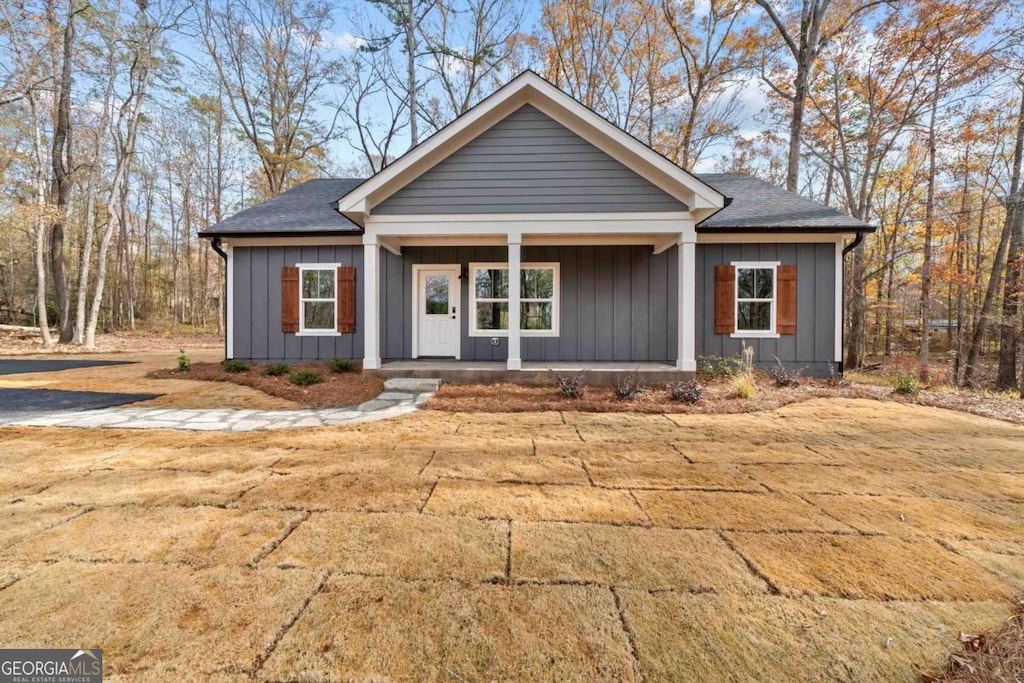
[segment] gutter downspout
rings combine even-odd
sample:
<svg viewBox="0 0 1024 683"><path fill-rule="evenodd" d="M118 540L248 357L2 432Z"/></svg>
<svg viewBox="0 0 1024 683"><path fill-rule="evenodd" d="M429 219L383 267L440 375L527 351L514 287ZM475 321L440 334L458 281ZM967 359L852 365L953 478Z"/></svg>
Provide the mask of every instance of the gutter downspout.
<svg viewBox="0 0 1024 683"><path fill-rule="evenodd" d="M862 243L864 238L864 230L857 232L853 241L848 245L843 248L842 254L844 257L850 252Z"/></svg>
<svg viewBox="0 0 1024 683"><path fill-rule="evenodd" d="M224 292L227 293L227 278L231 276L228 270L228 255L222 247L222 239L218 236L214 236L211 241L211 247L224 261L225 268L224 269L225 273ZM226 301L221 303L224 313L225 328L224 345L224 350L225 358L227 358L227 335L231 333L227 328L227 307L231 303Z"/></svg>
<svg viewBox="0 0 1024 683"><path fill-rule="evenodd" d="M865 230L861 230L856 232L854 240L849 244L843 247L842 252L842 282L845 283L846 269L846 255L852 251L863 242ZM841 297L842 306L840 314L842 322L844 323L840 325L841 337L840 349L845 350L845 334L846 330L845 323L845 296ZM837 369L840 375L844 375L844 360L839 360Z"/></svg>

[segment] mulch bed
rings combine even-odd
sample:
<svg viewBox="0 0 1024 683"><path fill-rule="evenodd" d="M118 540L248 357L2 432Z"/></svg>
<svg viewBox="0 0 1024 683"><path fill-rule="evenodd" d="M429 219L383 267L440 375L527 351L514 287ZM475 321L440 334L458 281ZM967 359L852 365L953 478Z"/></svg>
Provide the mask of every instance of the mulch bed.
<svg viewBox="0 0 1024 683"><path fill-rule="evenodd" d="M652 386L649 394L633 400L616 399L612 386L588 386L583 399L574 399L563 396L557 386L524 386L512 384L444 384L436 395L426 404L427 408L452 412L516 412L549 411L663 413L730 414L772 410L787 405L817 398L854 398L896 401L960 411L1013 423L1024 426L1024 400L1007 397L988 396L972 392L922 391L915 396L895 394L887 387L862 384L834 387L821 380L801 377L801 386L793 388L777 388L767 376L758 372L758 394L750 400L737 397L728 379L716 379L705 381L705 395L699 402L692 404L670 401L664 386Z"/></svg>
<svg viewBox="0 0 1024 683"><path fill-rule="evenodd" d="M563 396L557 386L524 386L513 384L444 384L436 395L425 404L427 408L455 412L517 412L550 411L664 413L696 413L719 414L742 413L775 409L790 404L824 396L857 396L854 389L830 389L822 382L807 379L797 388L775 388L767 378L759 378L757 395L750 399L739 399L727 379L705 383L705 397L693 404L670 400L664 386L650 386L650 392L636 399L620 399L615 396L613 386L587 386L583 399L574 399Z"/></svg>
<svg viewBox="0 0 1024 683"><path fill-rule="evenodd" d="M262 366L254 364L245 372L228 373L218 363L193 363L189 371L180 371L176 369L159 370L149 373L149 377L157 379L183 379L205 381L228 382L253 388L273 396L289 400L311 408L338 408L356 405L375 398L383 391L383 379L377 376L365 374L360 371L341 373L331 373L323 363L296 364L291 366L291 372L304 370L318 373L322 378L322 383L302 387L290 384L288 374L277 376L266 376L262 374Z"/></svg>

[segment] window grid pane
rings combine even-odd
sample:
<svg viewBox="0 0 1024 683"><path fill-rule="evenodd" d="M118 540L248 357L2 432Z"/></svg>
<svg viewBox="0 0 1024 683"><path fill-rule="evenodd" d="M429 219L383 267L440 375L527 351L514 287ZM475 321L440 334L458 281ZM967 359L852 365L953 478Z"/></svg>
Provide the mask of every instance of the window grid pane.
<svg viewBox="0 0 1024 683"><path fill-rule="evenodd" d="M477 270L475 274L475 294L478 299L507 299L508 295L508 269L489 268Z"/></svg>
<svg viewBox="0 0 1024 683"><path fill-rule="evenodd" d="M333 330L335 327L335 306L333 301L307 301L304 305L304 328L308 330Z"/></svg>
<svg viewBox="0 0 1024 683"><path fill-rule="evenodd" d="M475 314L476 318L476 329L481 330L508 330L508 301L502 302L495 301L493 302L477 302Z"/></svg>

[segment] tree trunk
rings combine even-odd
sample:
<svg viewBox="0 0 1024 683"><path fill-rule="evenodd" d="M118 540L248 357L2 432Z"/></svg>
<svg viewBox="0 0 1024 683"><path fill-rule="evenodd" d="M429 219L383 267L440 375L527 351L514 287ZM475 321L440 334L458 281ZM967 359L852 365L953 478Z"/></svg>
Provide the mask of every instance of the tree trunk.
<svg viewBox="0 0 1024 683"><path fill-rule="evenodd" d="M87 187L85 222L83 229L83 245L79 270L77 290L74 341L78 344L84 344L91 261L96 229L95 224L95 211L97 188L102 168L103 139L111 120L113 91L116 78L117 52L112 44L109 48L107 63L107 80L103 103L103 108L94 143Z"/></svg>
<svg viewBox="0 0 1024 683"><path fill-rule="evenodd" d="M415 147L418 143L418 114L417 87L415 68L415 28L415 0L408 0L407 9L407 18L405 30L407 61L408 94L410 122L410 137L411 147Z"/></svg>
<svg viewBox="0 0 1024 683"><path fill-rule="evenodd" d="M35 187L37 216L35 218L35 259L37 286L36 306L38 323L41 337L46 348L53 347L53 342L50 334L46 304L45 221L46 204L45 187L45 164L42 145L42 135L34 93L30 90L27 95L33 123L33 136L35 163Z"/></svg>
<svg viewBox="0 0 1024 683"><path fill-rule="evenodd" d="M137 91L132 95L136 100L134 108L129 111L128 102L122 108L122 118L127 114L127 133L118 153L116 169L106 203L106 222L99 249L96 286L92 300L86 331L85 346L89 348L95 348L95 333L105 287L107 254L118 222L117 201L122 184L127 183L129 167L135 152L138 125L148 84L150 72L147 67L139 76Z"/></svg>
<svg viewBox="0 0 1024 683"><path fill-rule="evenodd" d="M1000 333L999 358L996 387L1001 390L1008 390L1017 387L1017 357L1020 334L1018 320L1021 292L1021 273L1024 239L1021 212L1024 208L1020 203L1022 160L1024 153L1024 87L1021 99L1010 189L1006 201L1007 208L1004 229L1009 235L1009 241Z"/></svg>
<svg viewBox="0 0 1024 683"><path fill-rule="evenodd" d="M808 87L809 68L800 63L794 83L794 90L793 109L790 124L790 134L787 165L786 188L792 192L799 192L800 153L803 123ZM799 61L803 62L805 58L802 54Z"/></svg>
<svg viewBox="0 0 1024 683"><path fill-rule="evenodd" d="M74 332L66 277L64 271L64 227L67 216L72 179L72 139L70 93L72 85L72 51L75 33L74 26L74 10L73 1L68 3L67 21L63 34L62 61L51 147L51 158L52 176L50 184L50 202L54 217L50 226L50 268L60 316L59 343L72 342Z"/></svg>
<svg viewBox="0 0 1024 683"><path fill-rule="evenodd" d="M921 276L920 310L921 320L920 362L922 379L927 380L930 360L930 310L932 243L933 231L935 188L937 168L936 159L936 124L940 84L937 74L932 99L929 120L928 146L929 162L929 174L926 195L925 218L925 227Z"/></svg>

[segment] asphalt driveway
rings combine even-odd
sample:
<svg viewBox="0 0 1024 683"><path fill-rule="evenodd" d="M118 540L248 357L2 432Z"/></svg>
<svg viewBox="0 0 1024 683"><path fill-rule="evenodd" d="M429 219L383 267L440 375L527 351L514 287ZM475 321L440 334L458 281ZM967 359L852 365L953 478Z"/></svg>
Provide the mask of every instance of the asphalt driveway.
<svg viewBox="0 0 1024 683"><path fill-rule="evenodd" d="M22 359L0 358L0 375L35 373L43 373L74 369L132 364L135 361L76 359Z"/></svg>
<svg viewBox="0 0 1024 683"><path fill-rule="evenodd" d="M966 414L889 402L823 398L756 414L708 415L422 413L362 426L234 433L0 427L0 647L102 647L109 681L682 681L919 681L919 671L934 671L957 645L957 633L993 628L1009 615L1009 602L1024 586L1024 428Z"/></svg>
<svg viewBox="0 0 1024 683"><path fill-rule="evenodd" d="M47 413L63 413L119 406L156 398L160 394L144 394L56 390L52 389L0 388L0 424L34 417Z"/></svg>

